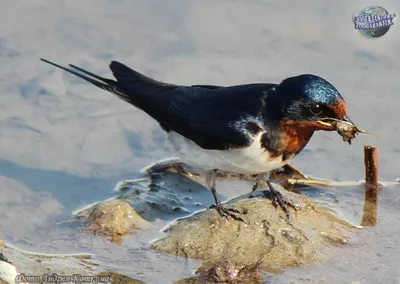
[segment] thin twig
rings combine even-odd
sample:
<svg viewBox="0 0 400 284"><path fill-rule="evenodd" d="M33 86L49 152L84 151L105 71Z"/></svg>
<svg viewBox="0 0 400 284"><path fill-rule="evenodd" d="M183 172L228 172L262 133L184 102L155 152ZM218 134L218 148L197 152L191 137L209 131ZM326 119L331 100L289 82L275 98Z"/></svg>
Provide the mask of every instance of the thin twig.
<svg viewBox="0 0 400 284"><path fill-rule="evenodd" d="M287 180L289 181L288 182L293 185L297 184L300 185L308 185L312 186L312 185L333 186L344 187L357 186L365 184L366 182L365 180L353 181L332 181L328 180L308 179L295 179L291 178ZM397 181L379 181L377 182L379 186L387 186L400 185L400 180L395 180Z"/></svg>

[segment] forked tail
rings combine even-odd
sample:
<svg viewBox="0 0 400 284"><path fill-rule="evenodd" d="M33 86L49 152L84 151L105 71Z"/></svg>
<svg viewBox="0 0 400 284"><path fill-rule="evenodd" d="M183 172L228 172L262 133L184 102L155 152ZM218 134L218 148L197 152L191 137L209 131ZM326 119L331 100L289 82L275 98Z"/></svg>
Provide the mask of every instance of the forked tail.
<svg viewBox="0 0 400 284"><path fill-rule="evenodd" d="M98 87L111 93L131 104L141 109L157 120L161 119L158 115L163 113L170 103L175 93L175 91L179 86L171 84L160 82L150 78L138 72L131 69L125 65L116 61L111 61L110 68L114 76L117 80L108 79L97 75L71 64L68 66L72 68L67 68L42 58L41 60L75 75Z"/></svg>

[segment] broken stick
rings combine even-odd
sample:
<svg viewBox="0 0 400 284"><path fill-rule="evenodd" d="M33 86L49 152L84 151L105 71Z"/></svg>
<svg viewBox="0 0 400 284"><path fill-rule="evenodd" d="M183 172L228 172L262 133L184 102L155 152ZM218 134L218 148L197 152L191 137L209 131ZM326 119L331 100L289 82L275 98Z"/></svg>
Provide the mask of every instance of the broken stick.
<svg viewBox="0 0 400 284"><path fill-rule="evenodd" d="M375 147L366 145L364 148L365 174L365 200L364 204L363 217L361 225L364 226L375 226L377 222L377 205L379 185L378 182L378 149Z"/></svg>

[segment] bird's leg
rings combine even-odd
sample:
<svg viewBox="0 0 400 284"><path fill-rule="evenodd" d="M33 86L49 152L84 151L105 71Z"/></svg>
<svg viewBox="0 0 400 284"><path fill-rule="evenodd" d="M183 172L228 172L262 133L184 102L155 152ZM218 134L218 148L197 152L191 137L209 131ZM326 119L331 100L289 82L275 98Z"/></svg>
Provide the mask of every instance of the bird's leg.
<svg viewBox="0 0 400 284"><path fill-rule="evenodd" d="M217 172L216 170L212 170L207 173L206 178L207 187L211 190L215 202L215 206L211 206L210 208L215 208L220 215L227 218L230 217L238 221L243 222L245 221L240 217L235 214L242 214L239 210L231 208L227 208L223 206L221 202L219 201L216 190L216 182Z"/></svg>
<svg viewBox="0 0 400 284"><path fill-rule="evenodd" d="M252 188L252 192L253 192L259 188L260 188L265 178L264 174L260 174L256 176L256 180Z"/></svg>
<svg viewBox="0 0 400 284"><path fill-rule="evenodd" d="M289 218L290 217L290 213L288 207L292 207L293 209L297 210L295 206L288 200L284 197L280 191L274 188L269 180L269 175L268 173L266 174L258 175L256 183L253 187L253 191L258 188L259 184L261 181L265 181L269 188L269 190L264 190L263 192L264 196L270 199L271 199L272 203L275 208L280 207L281 207L288 217Z"/></svg>

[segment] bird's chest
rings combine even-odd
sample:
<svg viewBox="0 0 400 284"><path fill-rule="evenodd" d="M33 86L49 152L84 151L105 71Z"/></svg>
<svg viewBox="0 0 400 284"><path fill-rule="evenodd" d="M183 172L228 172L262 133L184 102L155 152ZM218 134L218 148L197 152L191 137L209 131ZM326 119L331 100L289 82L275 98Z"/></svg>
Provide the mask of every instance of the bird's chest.
<svg viewBox="0 0 400 284"><path fill-rule="evenodd" d="M311 138L313 134L312 130L308 128L292 128L288 127L283 130L281 138L281 151L285 157L286 156L297 155L307 144Z"/></svg>
<svg viewBox="0 0 400 284"><path fill-rule="evenodd" d="M168 133L169 142L170 141L177 153L181 161L189 165L205 170L211 170L216 169L232 173L247 174L265 173L277 168L280 168L289 161L282 161L282 155L275 157L271 156L271 154L260 146L261 134L250 146L241 149L221 150L208 150L200 147L190 140L172 131Z"/></svg>

